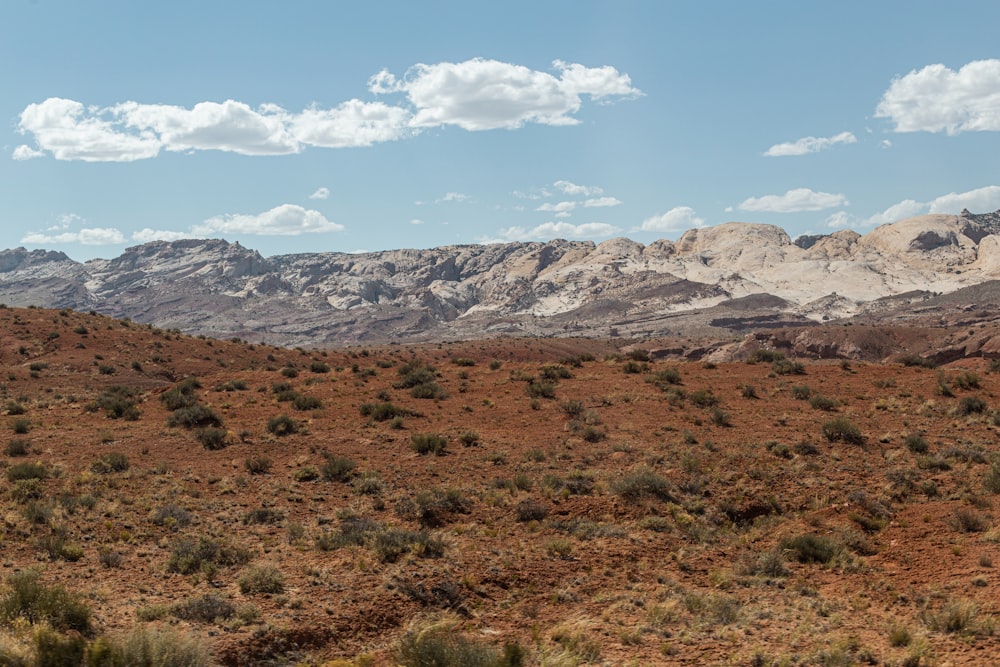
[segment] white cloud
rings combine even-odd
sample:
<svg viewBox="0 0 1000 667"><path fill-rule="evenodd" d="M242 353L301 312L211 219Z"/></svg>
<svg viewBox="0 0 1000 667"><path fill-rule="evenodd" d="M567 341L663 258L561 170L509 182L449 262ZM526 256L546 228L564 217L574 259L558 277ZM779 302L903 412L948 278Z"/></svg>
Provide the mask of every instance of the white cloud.
<svg viewBox="0 0 1000 667"><path fill-rule="evenodd" d="M476 58L457 63L445 62L430 65L422 63L412 66L400 80L384 69L369 80L369 91L375 94L405 93L409 102L416 110L411 122L411 127L420 128L454 125L470 131L519 128L528 122L549 125L573 125L581 122L572 116L581 108L581 94L597 101L612 97L633 97L643 94L632 86L629 76L609 66L593 68L556 61L552 65L561 73L559 77L519 65L493 60Z"/></svg>
<svg viewBox="0 0 1000 667"><path fill-rule="evenodd" d="M651 217L644 220L642 224L637 231L674 232L703 227L706 222L701 218L696 216L695 212L691 207L681 206L672 209L661 215Z"/></svg>
<svg viewBox="0 0 1000 667"><path fill-rule="evenodd" d="M21 145L16 147L12 153L12 158L17 161L23 161L44 156L45 155L44 151L36 150L26 145Z"/></svg>
<svg viewBox="0 0 1000 667"><path fill-rule="evenodd" d="M566 180L559 180L552 185L566 194L576 196L593 196L603 194L603 189L596 186L585 186L576 184Z"/></svg>
<svg viewBox="0 0 1000 667"><path fill-rule="evenodd" d="M891 140L887 139L883 139L880 143L881 147L886 148L891 148L892 144Z"/></svg>
<svg viewBox="0 0 1000 667"><path fill-rule="evenodd" d="M545 212L567 213L575 209L577 204L576 202L568 201L563 201L556 203L547 202L542 204L534 210Z"/></svg>
<svg viewBox="0 0 1000 667"><path fill-rule="evenodd" d="M815 192L807 188L791 189L783 195L768 195L760 197L750 197L739 204L738 209L746 211L769 212L790 213L789 212L816 211L828 208L848 205L849 203L844 195L821 192Z"/></svg>
<svg viewBox="0 0 1000 667"><path fill-rule="evenodd" d="M353 98L333 109L310 108L290 118L290 129L293 136L303 144L330 148L365 147L414 135L416 131L409 128L411 112L402 108L377 102L367 103Z"/></svg>
<svg viewBox="0 0 1000 667"><path fill-rule="evenodd" d="M956 71L941 64L932 64L893 80L877 107L875 117L888 118L894 123L896 132L945 132L952 135L965 131L1000 131L1000 60L991 59L970 62Z"/></svg>
<svg viewBox="0 0 1000 667"><path fill-rule="evenodd" d="M409 221L409 224L414 225L422 225L426 223L424 221L420 219L415 218Z"/></svg>
<svg viewBox="0 0 1000 667"><path fill-rule="evenodd" d="M621 201L614 197L600 197L585 200L583 203L583 207L612 207L622 205Z"/></svg>
<svg viewBox="0 0 1000 667"><path fill-rule="evenodd" d="M329 221L319 212L291 204L284 204L257 215L233 214L212 217L200 224L192 227L192 233L198 236L207 236L218 233L227 234L246 234L266 236L296 236L306 233L321 233L342 231L344 227L337 223Z"/></svg>
<svg viewBox="0 0 1000 667"><path fill-rule="evenodd" d="M325 200L329 198L330 194L329 188L325 187L319 187L316 191L309 195L309 199L318 200Z"/></svg>
<svg viewBox="0 0 1000 667"><path fill-rule="evenodd" d="M518 199L535 200L551 197L552 193L544 188L534 188L526 192L517 190L512 192L513 196Z"/></svg>
<svg viewBox="0 0 1000 667"><path fill-rule="evenodd" d="M310 146L331 148L364 147L414 136L424 128L454 125L468 130L515 129L527 124L572 125L581 122L574 116L582 106L582 95L599 102L640 96L627 75L610 66L593 67L554 61L556 75L505 62L478 58L457 63L416 64L400 80L385 69L369 79L368 90L375 95L404 94L407 102L399 105L350 99L330 109L313 106L294 114L273 103L254 107L236 100L198 102L191 107L128 101L106 107L86 107L81 102L54 97L28 106L20 113L18 132L32 135L37 146L20 145L11 153L14 160L25 160L48 153L57 159L96 162L124 162L156 157L162 151L179 152L215 150L255 156L295 154Z"/></svg>
<svg viewBox="0 0 1000 667"><path fill-rule="evenodd" d="M609 224L596 222L577 225L564 222L547 222L529 229L518 226L510 227L499 230L499 236L503 239L509 241L550 240L556 238L602 238L611 236L622 231L620 228Z"/></svg>
<svg viewBox="0 0 1000 667"><path fill-rule="evenodd" d="M770 147L763 155L775 157L784 156L799 156L826 150L837 144L851 144L856 143L857 139L853 133L846 131L830 137L816 137L810 136L799 139L794 142L776 144Z"/></svg>
<svg viewBox="0 0 1000 667"><path fill-rule="evenodd" d="M145 228L135 232L131 236L131 240L140 244L155 241L174 241L191 238L198 238L192 233L188 232L161 230L154 230L150 228Z"/></svg>
<svg viewBox="0 0 1000 667"><path fill-rule="evenodd" d="M897 203L863 221L860 226L863 227L871 227L894 222L918 215L926 212L927 205L911 199L907 199Z"/></svg>
<svg viewBox="0 0 1000 667"><path fill-rule="evenodd" d="M40 232L30 232L21 239L21 243L33 245L58 244L105 245L114 245L124 243L126 238L119 230L112 228L87 228L74 232L66 232L59 234L48 234Z"/></svg>
<svg viewBox="0 0 1000 667"><path fill-rule="evenodd" d="M951 193L937 197L928 204L928 213L958 213L963 209L968 209L973 212L990 212L1000 209L1000 186L988 186L961 193Z"/></svg>

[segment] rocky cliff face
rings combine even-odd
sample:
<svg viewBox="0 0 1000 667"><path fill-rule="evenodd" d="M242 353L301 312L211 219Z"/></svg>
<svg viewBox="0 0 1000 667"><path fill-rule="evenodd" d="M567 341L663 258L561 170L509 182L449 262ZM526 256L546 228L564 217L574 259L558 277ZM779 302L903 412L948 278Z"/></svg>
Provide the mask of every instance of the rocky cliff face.
<svg viewBox="0 0 1000 667"><path fill-rule="evenodd" d="M10 304L94 310L166 328L287 345L305 345L469 338L502 334L659 336L679 333L720 334L829 320L885 310L937 293L946 293L1000 278L1000 213L974 214L965 211L960 215L927 215L882 226L863 236L849 230L792 240L777 226L734 222L684 233L677 242L662 240L646 246L624 238L599 243L565 241L441 247L427 250L397 250L365 254L319 253L262 257L258 252L220 240L155 242L131 248L115 259L77 263L61 253L19 249L0 252L0 301Z"/></svg>

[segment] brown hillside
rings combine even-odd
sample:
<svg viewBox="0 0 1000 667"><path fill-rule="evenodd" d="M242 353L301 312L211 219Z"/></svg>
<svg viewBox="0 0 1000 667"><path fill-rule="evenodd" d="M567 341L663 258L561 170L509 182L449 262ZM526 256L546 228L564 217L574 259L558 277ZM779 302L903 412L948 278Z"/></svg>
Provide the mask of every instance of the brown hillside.
<svg viewBox="0 0 1000 667"><path fill-rule="evenodd" d="M98 647L113 653L137 627L156 628L196 641L221 665L410 664L435 641L452 653L495 651L498 664L983 665L995 660L1000 646L994 620L1000 609L997 442L1000 377L983 358L940 369L900 364L797 362L763 350L746 362L723 364L652 361L603 341L526 339L326 351L291 350L206 339L71 311L2 308L0 314L3 405L2 560L7 579L0 587L0 664L42 664L37 653L60 648L66 664L100 664ZM30 568L45 586L63 586L91 611L85 628L44 614L12 595Z"/></svg>

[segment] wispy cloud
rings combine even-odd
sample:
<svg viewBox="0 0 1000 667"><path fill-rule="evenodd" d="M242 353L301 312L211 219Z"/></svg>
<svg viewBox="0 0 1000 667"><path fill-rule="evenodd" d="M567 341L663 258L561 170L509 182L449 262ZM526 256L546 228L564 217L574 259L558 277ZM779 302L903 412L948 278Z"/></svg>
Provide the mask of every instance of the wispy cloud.
<svg viewBox="0 0 1000 667"><path fill-rule="evenodd" d="M789 213L793 212L814 211L848 205L849 203L844 195L821 192L816 192L807 188L799 188L787 191L784 195L767 195L759 197L750 197L739 204L737 208L744 211Z"/></svg>
<svg viewBox="0 0 1000 667"><path fill-rule="evenodd" d="M838 144L852 144L857 142L857 137L852 133L846 131L830 137L816 137L810 136L799 139L793 142L774 144L763 155L772 157L799 156L826 150Z"/></svg>
<svg viewBox="0 0 1000 667"><path fill-rule="evenodd" d="M30 232L23 236L20 242L29 245L66 244L77 244L90 246L113 245L124 243L126 237L116 228L85 228L77 231L60 233Z"/></svg>
<svg viewBox="0 0 1000 667"><path fill-rule="evenodd" d="M603 194L603 189L596 186L586 186L576 184L567 180L558 180L552 185L556 188L567 195L578 196L593 196Z"/></svg>
<svg viewBox="0 0 1000 667"><path fill-rule="evenodd" d="M330 197L330 192L329 188L325 187L319 187L319 188L310 195L309 194L309 199L316 200L326 200Z"/></svg>
<svg viewBox="0 0 1000 667"><path fill-rule="evenodd" d="M576 225L565 222L547 222L531 228L516 226L501 229L498 234L501 239L508 241L550 240L556 238L579 239L602 238L609 237L621 232L621 228L605 223L595 222Z"/></svg>

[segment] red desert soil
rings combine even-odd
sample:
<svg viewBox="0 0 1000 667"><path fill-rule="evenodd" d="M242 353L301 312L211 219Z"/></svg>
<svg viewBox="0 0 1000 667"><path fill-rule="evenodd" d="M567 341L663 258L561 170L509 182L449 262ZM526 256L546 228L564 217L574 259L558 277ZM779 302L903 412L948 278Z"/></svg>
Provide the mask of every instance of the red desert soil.
<svg viewBox="0 0 1000 667"><path fill-rule="evenodd" d="M997 661L999 530L994 518L1000 475L997 446L1000 376L982 358L943 368L784 360L712 365L644 360L641 347L627 355L609 341L501 339L471 343L322 351L291 350L188 337L139 324L68 311L0 308L0 357L2 361L3 573L36 568L47 585L62 585L90 605L94 636L119 637L138 624L172 628L199 637L218 664L397 664L400 644L420 628L439 621L472 643L521 646L521 664L983 665ZM172 414L164 397L182 397L222 421L215 431L183 426L198 419L190 405ZM183 613L184 603L209 601L221 609L215 620ZM23 641L30 626L7 618L3 642ZM15 481L26 462L44 464L43 482ZM187 560L199 542L222 550L200 566ZM256 592L247 573L269 580L273 592Z"/></svg>

